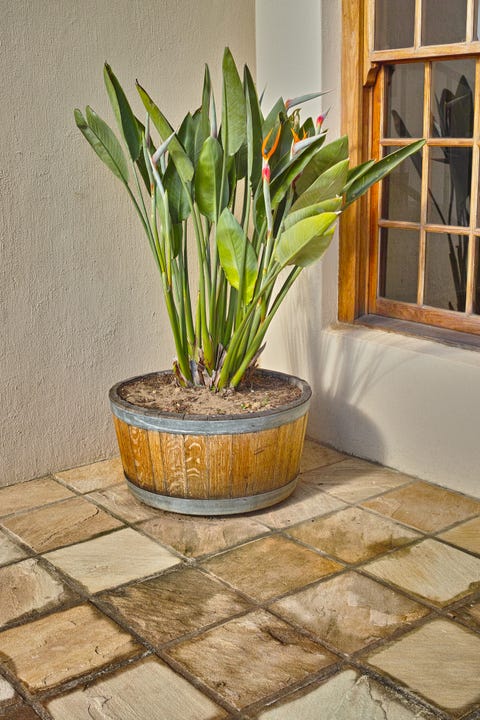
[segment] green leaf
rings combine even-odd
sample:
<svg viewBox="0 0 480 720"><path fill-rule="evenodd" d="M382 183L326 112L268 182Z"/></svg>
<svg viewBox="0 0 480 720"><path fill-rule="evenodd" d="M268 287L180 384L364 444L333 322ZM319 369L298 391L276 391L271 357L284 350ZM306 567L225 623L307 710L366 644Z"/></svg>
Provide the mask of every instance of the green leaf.
<svg viewBox="0 0 480 720"><path fill-rule="evenodd" d="M166 141L174 131L172 127L163 114L144 89L137 83L137 89L144 105L148 113L160 136L162 141ZM168 148L170 154L181 178L184 182L188 182L193 178L194 170L192 163L177 137L173 137Z"/></svg>
<svg viewBox="0 0 480 720"><path fill-rule="evenodd" d="M373 160L369 160L349 170L347 178L347 182L345 186L344 191L346 192L351 185L359 178L369 169L374 165L375 161Z"/></svg>
<svg viewBox="0 0 480 720"><path fill-rule="evenodd" d="M297 210L333 197L342 194L347 180L349 165L349 160L347 159L337 163L321 174L317 179L296 201L292 207L293 211Z"/></svg>
<svg viewBox="0 0 480 720"><path fill-rule="evenodd" d="M293 212L290 212L285 219L284 228L286 230L301 220L313 216L326 212L338 212L341 208L343 201L341 197L337 197L328 199L316 204L302 208Z"/></svg>
<svg viewBox="0 0 480 720"><path fill-rule="evenodd" d="M275 175L272 179L270 188L272 201L272 208L278 207L277 206L295 179L316 154L319 153L319 149L324 141L324 136L320 136L301 152L289 161L287 166L280 175Z"/></svg>
<svg viewBox="0 0 480 720"><path fill-rule="evenodd" d="M275 248L275 257L282 267L289 265L296 265L302 267L306 267L321 257L329 245L334 231L333 227L339 214L335 212L327 212L319 215L308 217L300 221L282 233Z"/></svg>
<svg viewBox="0 0 480 720"><path fill-rule="evenodd" d="M222 147L216 138L208 137L203 144L198 160L195 176L195 198L199 208L200 212L213 222L216 221L221 210L220 205L220 196L223 154ZM222 203L222 205L228 201L228 197Z"/></svg>
<svg viewBox="0 0 480 720"><path fill-rule="evenodd" d="M265 119L263 124L262 131L263 138L265 138L270 131L279 124L279 115L286 115L286 107L284 102L282 98L279 98L275 104L271 109L268 115Z"/></svg>
<svg viewBox="0 0 480 720"><path fill-rule="evenodd" d="M225 48L222 67L223 71L223 94L222 117L222 126L221 131L224 150L229 156L233 156L246 140L246 112L245 101L242 84L233 58L229 49Z"/></svg>
<svg viewBox="0 0 480 720"><path fill-rule="evenodd" d="M388 155L375 163L358 177L348 189L346 195L346 207L355 201L365 193L370 187L388 174L405 159L419 151L426 142L422 139L404 147Z"/></svg>
<svg viewBox="0 0 480 720"><path fill-rule="evenodd" d="M220 263L231 286L237 290L243 286L243 302L247 304L252 300L257 276L257 258L253 248L240 225L228 208L225 208L218 222L216 237Z"/></svg>
<svg viewBox="0 0 480 720"><path fill-rule="evenodd" d="M117 79L109 65L105 62L104 69L104 80L111 105L115 115L118 127L124 138L133 162L137 160L140 154L141 148L141 142L138 125L129 103Z"/></svg>
<svg viewBox="0 0 480 720"><path fill-rule="evenodd" d="M260 107L254 82L247 66L244 67L244 85L246 100L247 138L247 172L253 189L255 189L261 177L262 159L261 155L262 135L262 117Z"/></svg>
<svg viewBox="0 0 480 720"><path fill-rule="evenodd" d="M120 144L113 132L103 120L89 107L86 108L86 121L79 109L75 109L74 114L76 124L99 157L112 172L127 185L129 176L126 159Z"/></svg>
<svg viewBox="0 0 480 720"><path fill-rule="evenodd" d="M323 147L319 153L314 157L310 161L303 171L296 184L296 192L300 195L307 190L317 178L329 168L341 161L347 159L349 154L347 136L343 136Z"/></svg>
<svg viewBox="0 0 480 720"><path fill-rule="evenodd" d="M181 222L189 217L191 209L185 185L181 180L175 165L170 157L163 179L163 184L165 189L168 193L169 205L170 213L173 223L176 224Z"/></svg>

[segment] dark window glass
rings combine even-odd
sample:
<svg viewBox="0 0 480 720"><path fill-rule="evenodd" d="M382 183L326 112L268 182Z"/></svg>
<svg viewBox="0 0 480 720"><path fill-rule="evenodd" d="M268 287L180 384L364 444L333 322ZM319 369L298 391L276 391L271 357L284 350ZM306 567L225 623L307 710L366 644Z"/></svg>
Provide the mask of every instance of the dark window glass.
<svg viewBox="0 0 480 720"><path fill-rule="evenodd" d="M472 149L463 147L439 147L430 149L431 156L429 179L429 189L427 211L427 222L432 223L468 227L470 223L471 166L472 162Z"/></svg>
<svg viewBox="0 0 480 720"><path fill-rule="evenodd" d="M461 59L460 60L444 61L432 63L432 119L431 136L436 137L463 138L471 138L473 131L473 101L475 89L475 59Z"/></svg>
<svg viewBox="0 0 480 720"><path fill-rule="evenodd" d="M424 63L407 63L403 64L390 65L385 68L386 78L386 137L423 137L423 104L422 100L424 95Z"/></svg>
<svg viewBox="0 0 480 720"><path fill-rule="evenodd" d="M466 30L467 0L423 0L422 5L422 45L431 45L464 42L466 38Z"/></svg>
<svg viewBox="0 0 480 720"><path fill-rule="evenodd" d="M424 304L439 308L465 312L467 263L468 251L468 237L456 235L428 233L426 240L426 251Z"/></svg>
<svg viewBox="0 0 480 720"><path fill-rule="evenodd" d="M414 41L415 0L375 0L375 33L374 48L377 50L398 48L413 47Z"/></svg>
<svg viewBox="0 0 480 720"><path fill-rule="evenodd" d="M422 152L419 152L396 167L383 182L383 191L382 195L383 201L382 214L384 219L414 222L420 222ZM398 148L389 146L388 151L392 152Z"/></svg>
<svg viewBox="0 0 480 720"><path fill-rule="evenodd" d="M415 303L417 299L418 265L419 255L419 235L416 231L391 228L381 228L380 281L380 295L391 300Z"/></svg>

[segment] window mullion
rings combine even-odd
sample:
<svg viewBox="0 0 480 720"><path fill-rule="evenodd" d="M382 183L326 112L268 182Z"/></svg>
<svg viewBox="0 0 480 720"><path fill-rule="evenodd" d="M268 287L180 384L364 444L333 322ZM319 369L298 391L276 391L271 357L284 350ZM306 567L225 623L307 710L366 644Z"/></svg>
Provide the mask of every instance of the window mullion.
<svg viewBox="0 0 480 720"><path fill-rule="evenodd" d="M414 37L414 47L418 49L421 45L422 21L422 0L416 0L415 9L415 14Z"/></svg>
<svg viewBox="0 0 480 720"><path fill-rule="evenodd" d="M426 230L429 180L429 173L430 151L428 144L424 144L423 151L421 194L420 221L420 238L418 278L417 297L417 301L418 305L423 306L425 281L426 241ZM423 127L423 136L428 138L430 134L431 89L431 85L432 67L429 61L425 65L424 92Z"/></svg>
<svg viewBox="0 0 480 720"><path fill-rule="evenodd" d="M473 41L474 29L474 4L475 0L467 0L466 28L466 42L468 43Z"/></svg>
<svg viewBox="0 0 480 720"><path fill-rule="evenodd" d="M470 226L467 265L466 308L466 313L479 312L479 308L474 308L475 302L476 268L478 261L478 249L475 237L475 230L477 226L478 200L478 188L480 164L479 154L480 130L480 59L477 57L475 72L475 90L474 113L473 143L472 156L472 169L470 215Z"/></svg>

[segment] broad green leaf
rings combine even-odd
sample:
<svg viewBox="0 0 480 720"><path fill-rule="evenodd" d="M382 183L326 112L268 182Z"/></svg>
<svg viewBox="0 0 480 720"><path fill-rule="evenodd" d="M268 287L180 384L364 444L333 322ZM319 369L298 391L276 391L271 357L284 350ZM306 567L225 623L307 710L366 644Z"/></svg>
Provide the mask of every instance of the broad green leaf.
<svg viewBox="0 0 480 720"><path fill-rule="evenodd" d="M136 163L148 192L150 192L151 183L150 172L151 172L149 166L147 167L145 155L143 146L145 137L145 128L138 118L135 118L138 128L141 145L141 151ZM154 153L156 149L150 137L149 150L150 156Z"/></svg>
<svg viewBox="0 0 480 720"><path fill-rule="evenodd" d="M198 160L195 176L195 198L199 208L200 212L213 222L216 221L221 211L220 202L221 181L223 154L222 147L216 138L208 137L203 144Z"/></svg>
<svg viewBox="0 0 480 720"><path fill-rule="evenodd" d="M109 65L105 62L104 69L104 80L112 108L114 112L118 127L124 138L130 154L133 161L137 161L140 155L141 147L141 142L138 125L129 103L125 95L123 90Z"/></svg>
<svg viewBox="0 0 480 720"><path fill-rule="evenodd" d="M296 184L297 193L300 195L307 190L317 178L329 168L341 161L347 159L349 154L347 136L344 136L324 146L310 161L303 171Z"/></svg>
<svg viewBox="0 0 480 720"><path fill-rule="evenodd" d="M137 83L137 89L145 107L162 140L166 141L174 131L172 127L163 114L144 89ZM170 154L181 178L185 183L192 179L194 173L194 169L191 161L177 137L173 137L168 148Z"/></svg>
<svg viewBox="0 0 480 720"><path fill-rule="evenodd" d="M247 138L247 172L252 188L256 188L261 177L262 159L261 155L262 135L262 117L256 90L251 74L247 66L244 67L244 85L246 100Z"/></svg>
<svg viewBox="0 0 480 720"><path fill-rule="evenodd" d="M282 98L279 98L275 104L271 109L269 113L265 119L263 124L262 131L263 138L265 138L270 131L276 126L278 125L280 115L286 115L286 107L284 102Z"/></svg>
<svg viewBox="0 0 480 720"><path fill-rule="evenodd" d="M294 265L305 267L321 257L330 244L334 228L332 228L339 214L335 212L327 212L319 215L308 217L300 221L282 233L275 247L275 257L282 267L289 265Z"/></svg>
<svg viewBox="0 0 480 720"><path fill-rule="evenodd" d="M371 186L383 178L405 159L419 151L425 143L423 139L406 146L405 146L376 162L359 177L354 182L349 188L346 194L346 207L363 195Z"/></svg>
<svg viewBox="0 0 480 720"><path fill-rule="evenodd" d="M313 216L326 212L338 212L341 208L343 201L341 197L335 197L289 213L285 219L284 228L286 230L301 220Z"/></svg>
<svg viewBox="0 0 480 720"><path fill-rule="evenodd" d="M351 185L368 170L375 164L375 160L369 160L349 170L347 178L347 182L345 186L344 191L346 192Z"/></svg>
<svg viewBox="0 0 480 720"><path fill-rule="evenodd" d="M208 65L205 65L204 80L202 95L202 104L200 109L201 117L202 131L204 134L204 140L211 133L210 120L210 111L212 99L212 93L210 73Z"/></svg>
<svg viewBox="0 0 480 720"><path fill-rule="evenodd" d="M165 189L168 193L170 214L174 224L179 223L187 218L190 214L190 205L187 193L172 159L170 157L163 179L163 184Z"/></svg>
<svg viewBox="0 0 480 720"><path fill-rule="evenodd" d="M243 286L243 300L246 304L252 299L257 276L257 259L253 248L240 225L228 208L225 208L218 222L216 237L220 263L231 286L237 290Z"/></svg>
<svg viewBox="0 0 480 720"><path fill-rule="evenodd" d="M187 113L178 131L177 136L181 144L192 162L193 162L195 146L195 131L193 119L191 113Z"/></svg>
<svg viewBox="0 0 480 720"><path fill-rule="evenodd" d="M222 67L223 71L223 85L222 126L221 131L224 150L229 156L233 156L239 149L246 140L246 111L244 94L242 84L233 58L229 49L225 48Z"/></svg>
<svg viewBox="0 0 480 720"><path fill-rule="evenodd" d="M349 160L347 159L339 162L331 167L320 175L317 179L295 202L292 207L293 211L297 210L333 197L336 195L342 194L347 180L349 165Z"/></svg>
<svg viewBox="0 0 480 720"><path fill-rule="evenodd" d="M86 108L86 121L80 110L75 109L74 115L77 126L100 158L114 174L127 185L129 176L126 159L120 144L113 132L103 120L89 107Z"/></svg>
<svg viewBox="0 0 480 720"><path fill-rule="evenodd" d="M279 175L272 178L271 187L272 208L275 208L284 196L286 192L296 178L310 161L318 152L324 141L324 136L319 136L312 144L305 148L305 150L289 160L288 164L284 171Z"/></svg>

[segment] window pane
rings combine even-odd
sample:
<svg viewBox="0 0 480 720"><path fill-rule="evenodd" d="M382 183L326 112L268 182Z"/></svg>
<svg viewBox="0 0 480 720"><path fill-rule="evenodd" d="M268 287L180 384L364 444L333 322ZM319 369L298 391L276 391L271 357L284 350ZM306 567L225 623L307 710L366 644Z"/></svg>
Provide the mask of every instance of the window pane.
<svg viewBox="0 0 480 720"><path fill-rule="evenodd" d="M424 303L431 306L450 310L465 311L467 262L468 250L468 237L443 234L433 234L427 234L426 243L425 286Z"/></svg>
<svg viewBox="0 0 480 720"><path fill-rule="evenodd" d="M420 222L422 153L420 151L414 155L398 165L383 182L382 196L383 200L382 215L384 219ZM399 148L389 147L387 151L392 152Z"/></svg>
<svg viewBox="0 0 480 720"><path fill-rule="evenodd" d="M470 222L470 199L472 152L472 148L456 147L443 147L439 148L430 148L431 156L429 180L429 190L427 210L427 222L437 224L469 226Z"/></svg>
<svg viewBox="0 0 480 720"><path fill-rule="evenodd" d="M422 45L431 45L464 42L466 38L466 28L467 0L423 0L422 7Z"/></svg>
<svg viewBox="0 0 480 720"><path fill-rule="evenodd" d="M396 48L413 47L414 41L414 32L415 0L375 0L375 39L374 46L376 50Z"/></svg>
<svg viewBox="0 0 480 720"><path fill-rule="evenodd" d="M381 232L380 253L380 295L389 299L406 302L416 303L417 297L418 264L419 252L419 235L416 231L391 228L382 228Z"/></svg>
<svg viewBox="0 0 480 720"><path fill-rule="evenodd" d="M471 138L473 131L473 101L475 86L475 59L461 59L444 62L433 62L432 67L432 84L433 92L432 105L433 121L431 131L432 137L454 137Z"/></svg>
<svg viewBox="0 0 480 720"><path fill-rule="evenodd" d="M387 95L386 102L386 137L423 137L423 104L422 100L424 95L424 63L409 63L385 66L386 91Z"/></svg>
<svg viewBox="0 0 480 720"><path fill-rule="evenodd" d="M478 236L474 239L476 251L476 258L474 274L474 282L473 305L473 312L476 314L480 314L480 264L479 260L480 244L480 238Z"/></svg>

